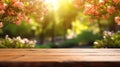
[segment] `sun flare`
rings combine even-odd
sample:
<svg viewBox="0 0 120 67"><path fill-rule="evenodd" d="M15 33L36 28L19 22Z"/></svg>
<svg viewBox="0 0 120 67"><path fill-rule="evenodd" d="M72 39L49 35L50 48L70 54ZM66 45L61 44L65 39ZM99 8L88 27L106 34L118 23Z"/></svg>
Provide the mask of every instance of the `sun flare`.
<svg viewBox="0 0 120 67"><path fill-rule="evenodd" d="M58 0L45 0L46 6L47 4L49 8L50 7L50 5L53 10L57 10L58 8Z"/></svg>

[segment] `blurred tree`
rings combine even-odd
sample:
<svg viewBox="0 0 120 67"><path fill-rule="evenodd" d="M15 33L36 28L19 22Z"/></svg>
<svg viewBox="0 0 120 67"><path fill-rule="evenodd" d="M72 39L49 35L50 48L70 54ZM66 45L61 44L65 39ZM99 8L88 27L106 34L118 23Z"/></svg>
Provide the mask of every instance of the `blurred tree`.
<svg viewBox="0 0 120 67"><path fill-rule="evenodd" d="M63 36L64 41L66 38L67 30L72 28L72 21L74 21L78 14L80 9L79 9L75 7L73 2L72 1L72 0L67 1L69 0L58 0L59 4L60 3L58 7L56 8L58 9L54 9L53 3L51 8L49 4L49 7L47 15L46 14L43 18L42 24L41 22L42 26L41 24L42 28L42 32L40 33L40 37L42 42L40 43L43 43L45 37L47 37L48 34L49 38L51 35L51 42L55 43L53 42L55 42L55 37L58 35ZM46 36L44 36L45 34Z"/></svg>
<svg viewBox="0 0 120 67"><path fill-rule="evenodd" d="M37 31L37 27L38 28L40 23L38 22L41 22L42 19L41 19L45 14L47 12L47 8L45 6L44 2L41 0L1 0L0 3L0 12L2 11L4 13L0 13L0 22L1 27L3 27L2 31L0 32L4 31L3 32L2 36L4 33L4 35L7 34L11 36L15 36L19 34L22 34L23 36L22 30L18 33L18 28L19 30L21 29L27 30L23 32L26 33L27 33L29 27L29 30L30 28L29 33L30 31L34 34L35 34L34 31ZM15 26L12 24L8 24L11 23L9 22L14 23L17 25L18 25L20 26ZM22 23L23 22L27 22L28 24L29 25ZM4 28L3 26L2 22L3 24L4 22ZM32 20L34 19L34 21L30 21ZM13 31L14 28L14 33Z"/></svg>
<svg viewBox="0 0 120 67"><path fill-rule="evenodd" d="M84 13L87 15L90 15L92 19L96 19L95 20L97 19L98 20L97 23L99 27L101 32L102 32L106 29L104 27L103 31L101 28L103 28L104 23L101 22L101 20L107 20L108 25L107 26L107 30L112 31L116 31L117 27L118 29L117 24L118 26L120 22L119 18L120 19L119 15L120 17L120 1L118 0L90 0L85 2L87 2L85 5L85 9Z"/></svg>
<svg viewBox="0 0 120 67"><path fill-rule="evenodd" d="M58 13L60 17L61 23L60 23L62 26L61 30L63 31L63 37L65 41L66 38L67 30L72 28L72 21L74 21L78 15L79 11L79 9L77 9L74 5L72 1L70 2L66 0L67 1L65 1L61 4L59 8ZM67 3L67 7L66 5Z"/></svg>
<svg viewBox="0 0 120 67"><path fill-rule="evenodd" d="M6 25L10 23L13 23L17 25L20 25L21 21L24 17L24 6L23 2L22 2L18 0L0 0L0 26L1 28Z"/></svg>

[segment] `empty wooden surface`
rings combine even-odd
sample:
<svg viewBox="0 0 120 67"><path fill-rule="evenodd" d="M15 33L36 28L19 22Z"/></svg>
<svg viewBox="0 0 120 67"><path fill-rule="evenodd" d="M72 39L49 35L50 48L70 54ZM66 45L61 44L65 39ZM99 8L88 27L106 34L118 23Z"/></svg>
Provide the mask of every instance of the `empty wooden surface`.
<svg viewBox="0 0 120 67"><path fill-rule="evenodd" d="M92 62L93 66L96 62L96 64L98 63L102 64L100 63L106 64L104 63L109 63L113 65L115 63L117 63L118 66L120 63L120 49L0 49L0 64L9 63L7 64L12 63L27 63L31 64L29 63L35 63L33 64L38 63L36 64L40 63L38 64L43 63L52 63L50 62L59 63L69 63L73 62L73 63L75 62L79 64L81 63L88 64L90 63L90 66Z"/></svg>
<svg viewBox="0 0 120 67"><path fill-rule="evenodd" d="M120 61L120 49L0 49L0 62L10 62L15 61L24 62L22 61L27 62L32 62L30 61L37 62L65 62L70 61L68 62L73 61L71 62L75 61L79 62L80 61L84 62L89 61L99 61L97 62L104 61L110 61L108 62L115 61Z"/></svg>

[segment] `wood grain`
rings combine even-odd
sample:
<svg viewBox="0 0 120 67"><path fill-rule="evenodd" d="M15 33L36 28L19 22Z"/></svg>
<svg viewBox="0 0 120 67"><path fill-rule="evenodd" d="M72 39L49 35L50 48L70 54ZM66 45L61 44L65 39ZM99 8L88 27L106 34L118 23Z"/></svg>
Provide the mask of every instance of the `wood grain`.
<svg viewBox="0 0 120 67"><path fill-rule="evenodd" d="M17 65L27 64L28 66L32 64L41 65L42 62L42 65L47 63L47 65L51 64L55 63L60 65L64 64L63 65L67 62L68 66L73 66L70 64L68 64L72 62L74 64L78 64L79 67L79 64L84 64L93 65L95 64L97 66L96 64L100 65L104 65L103 66L107 64L107 65L111 65L109 67L116 65L120 65L120 49L0 49L0 65L7 65L4 63L11 64L9 65L13 64L14 66Z"/></svg>

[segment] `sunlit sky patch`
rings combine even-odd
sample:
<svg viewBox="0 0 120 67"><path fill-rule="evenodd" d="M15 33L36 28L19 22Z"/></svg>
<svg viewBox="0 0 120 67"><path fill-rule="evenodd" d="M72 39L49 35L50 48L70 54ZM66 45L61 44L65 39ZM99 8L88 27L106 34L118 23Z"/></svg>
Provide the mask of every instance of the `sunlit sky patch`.
<svg viewBox="0 0 120 67"><path fill-rule="evenodd" d="M48 5L49 9L52 9L56 11L58 8L59 4L58 0L45 0L45 4Z"/></svg>

